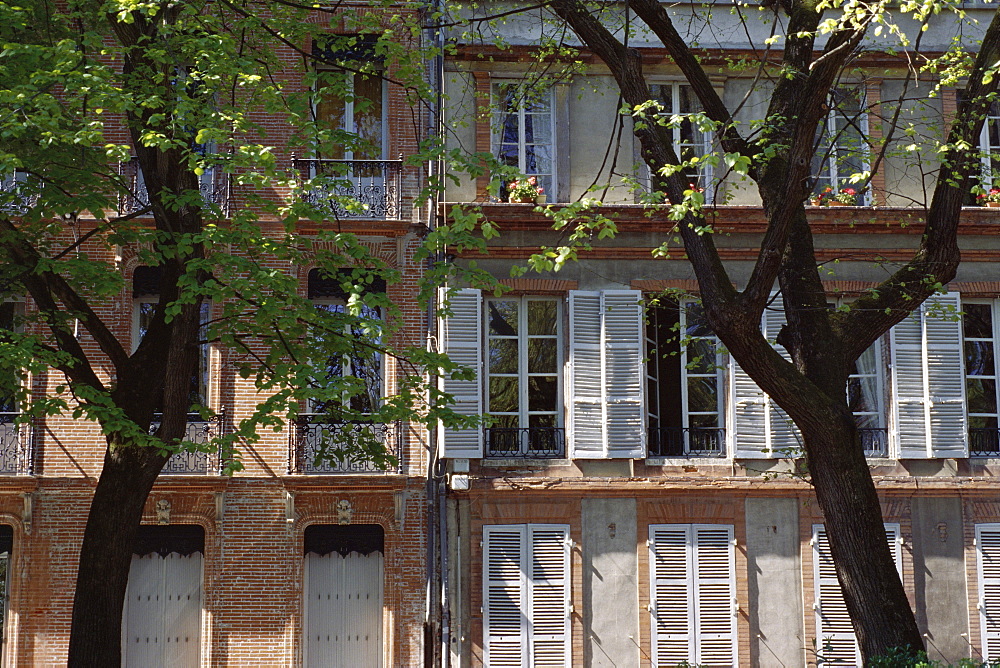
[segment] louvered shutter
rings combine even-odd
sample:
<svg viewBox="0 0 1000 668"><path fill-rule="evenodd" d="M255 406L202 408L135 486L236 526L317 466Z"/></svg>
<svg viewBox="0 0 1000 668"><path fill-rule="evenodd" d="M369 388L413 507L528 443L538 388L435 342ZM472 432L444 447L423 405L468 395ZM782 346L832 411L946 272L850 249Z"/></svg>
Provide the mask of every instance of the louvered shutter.
<svg viewBox="0 0 1000 668"><path fill-rule="evenodd" d="M526 580L524 573L527 566L526 531L525 525L484 526L484 538L483 555L485 665L497 668L521 668L527 665L528 655L527 638L528 626L526 602Z"/></svg>
<svg viewBox="0 0 1000 668"><path fill-rule="evenodd" d="M860 652L835 569L829 546L829 542L823 524L813 525L813 543L816 623L817 637L816 645L819 656L824 662L841 666L861 666ZM901 573L900 524L885 523L885 537L898 572Z"/></svg>
<svg viewBox="0 0 1000 668"><path fill-rule="evenodd" d="M801 450L801 439L799 431L787 415L771 397L765 395L767 404L768 434L769 438L768 445L771 457L789 457L798 456ZM773 294L769 306L764 310L763 321L764 335L768 340L773 342L786 322L783 300L781 294ZM785 359L791 362L791 356L785 348L776 343L772 343L773 347Z"/></svg>
<svg viewBox="0 0 1000 668"><path fill-rule="evenodd" d="M693 575L690 556L691 528L687 525L650 525L651 596L653 665L659 667L675 666L680 663L696 661L694 635Z"/></svg>
<svg viewBox="0 0 1000 668"><path fill-rule="evenodd" d="M570 403L569 437L574 458L603 458L606 452L603 347L602 327L601 323L602 299L600 292L569 291L570 348L569 353Z"/></svg>
<svg viewBox="0 0 1000 668"><path fill-rule="evenodd" d="M569 667L571 662L570 651L570 620L569 616L570 588L569 568L570 550L568 527L556 525L528 525L527 533L529 553L530 575L528 582L528 599L530 603L529 638L530 666Z"/></svg>
<svg viewBox="0 0 1000 668"><path fill-rule="evenodd" d="M768 449L767 412L768 399L764 393L734 359L731 358L731 382L730 395L732 399L732 428L728 431L733 435L729 448L736 458L769 458L774 456Z"/></svg>
<svg viewBox="0 0 1000 668"><path fill-rule="evenodd" d="M961 324L954 315L941 317L939 309L953 307L956 314L961 303L957 292L932 297L891 329L894 404L893 409L894 434L900 458L965 457L967 452L964 399L963 358Z"/></svg>
<svg viewBox="0 0 1000 668"><path fill-rule="evenodd" d="M978 579L978 600L977 605L980 617L981 643L983 658L988 662L1000 659L1000 524L981 524L976 526L976 544Z"/></svg>
<svg viewBox="0 0 1000 668"><path fill-rule="evenodd" d="M602 292L603 325L604 333L607 456L611 458L641 458L645 456L646 436L644 402L644 316L641 304L641 292L628 290Z"/></svg>
<svg viewBox="0 0 1000 668"><path fill-rule="evenodd" d="M964 458L968 456L965 402L964 359L962 325L958 314L961 308L960 293L952 293L931 296L927 301L928 308L925 312L925 331L927 355L928 392L930 400L929 417L931 456L942 458Z"/></svg>
<svg viewBox="0 0 1000 668"><path fill-rule="evenodd" d="M694 525L693 530L694 608L695 632L697 651L694 663L701 666L733 667L737 666L735 568L734 530L732 526L712 525Z"/></svg>
<svg viewBox="0 0 1000 668"><path fill-rule="evenodd" d="M482 298L479 289L458 289L451 295L450 302L451 316L440 320L439 330L443 343L443 352L454 362L475 371L475 377L471 380L459 380L448 377L441 378L441 389L455 399L453 410L462 415L481 415L483 411L482 390L483 371L482 366ZM479 426L465 429L439 429L440 451L443 457L454 458L472 458L483 457L483 431ZM440 300L444 299L447 292L443 287L439 290Z"/></svg>

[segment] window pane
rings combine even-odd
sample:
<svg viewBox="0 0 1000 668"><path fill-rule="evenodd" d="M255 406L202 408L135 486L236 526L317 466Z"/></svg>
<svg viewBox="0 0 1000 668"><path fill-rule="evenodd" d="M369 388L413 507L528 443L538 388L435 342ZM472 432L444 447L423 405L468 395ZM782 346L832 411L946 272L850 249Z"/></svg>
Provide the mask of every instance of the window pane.
<svg viewBox="0 0 1000 668"><path fill-rule="evenodd" d="M874 344L865 351L858 359L855 364L855 374L864 375L875 375L877 372L877 344Z"/></svg>
<svg viewBox="0 0 1000 668"><path fill-rule="evenodd" d="M998 429L998 420L996 417L978 416L969 416L969 427L972 429Z"/></svg>
<svg viewBox="0 0 1000 668"><path fill-rule="evenodd" d="M489 380L489 412L515 412L519 411L518 392L519 379L515 377L491 377Z"/></svg>
<svg viewBox="0 0 1000 668"><path fill-rule="evenodd" d="M865 377L863 378L850 378L848 381L848 401L850 410L854 413L876 413L879 411L878 388L877 378L871 377Z"/></svg>
<svg viewBox="0 0 1000 668"><path fill-rule="evenodd" d="M688 378L688 410L694 412L712 412L718 410L717 378L714 377L710 378Z"/></svg>
<svg viewBox="0 0 1000 668"><path fill-rule="evenodd" d="M964 336L967 338L992 338L993 334L992 330L991 307L987 304L963 304L962 308L964 312L963 319L963 324Z"/></svg>
<svg viewBox="0 0 1000 668"><path fill-rule="evenodd" d="M992 341L965 341L965 366L967 375L980 376L984 375L989 376L995 375L995 367Z"/></svg>
<svg viewBox="0 0 1000 668"><path fill-rule="evenodd" d="M527 305L528 313L528 335L552 335L556 334L557 319L557 302L553 300L530 300Z"/></svg>
<svg viewBox="0 0 1000 668"><path fill-rule="evenodd" d="M355 151L354 155L355 159L382 159L383 132L382 127L383 105L383 82L381 77L357 74L354 78L354 130L366 144L361 151Z"/></svg>
<svg viewBox="0 0 1000 668"><path fill-rule="evenodd" d="M689 336L698 336L705 337L713 335L706 321L703 308L701 304L696 302L689 302L685 304L685 334Z"/></svg>
<svg viewBox="0 0 1000 668"><path fill-rule="evenodd" d="M492 335L509 336L516 336L518 332L518 308L519 302L516 300L491 300L488 302L489 315L489 332Z"/></svg>
<svg viewBox="0 0 1000 668"><path fill-rule="evenodd" d="M971 378L967 380L967 405L969 413L997 413L996 396L996 380L976 379Z"/></svg>
<svg viewBox="0 0 1000 668"><path fill-rule="evenodd" d="M557 376L531 376L528 380L528 407L529 411L555 411L557 406L557 397L558 385Z"/></svg>
<svg viewBox="0 0 1000 668"><path fill-rule="evenodd" d="M489 349L489 373L518 373L518 339L491 339Z"/></svg>
<svg viewBox="0 0 1000 668"><path fill-rule="evenodd" d="M525 114L525 139L526 143L542 144L547 144L551 143L552 136L551 129L551 115L547 114Z"/></svg>
<svg viewBox="0 0 1000 668"><path fill-rule="evenodd" d="M689 426L694 429L699 429L718 428L719 424L719 416L716 414L710 414L706 415L691 415L689 418Z"/></svg>
<svg viewBox="0 0 1000 668"><path fill-rule="evenodd" d="M689 373L715 373L717 369L716 360L716 348L715 341L711 339L696 339L688 343L687 348L687 369Z"/></svg>
<svg viewBox="0 0 1000 668"><path fill-rule="evenodd" d="M557 370L557 341L554 339L533 339L529 339L528 346L528 373L555 373Z"/></svg>

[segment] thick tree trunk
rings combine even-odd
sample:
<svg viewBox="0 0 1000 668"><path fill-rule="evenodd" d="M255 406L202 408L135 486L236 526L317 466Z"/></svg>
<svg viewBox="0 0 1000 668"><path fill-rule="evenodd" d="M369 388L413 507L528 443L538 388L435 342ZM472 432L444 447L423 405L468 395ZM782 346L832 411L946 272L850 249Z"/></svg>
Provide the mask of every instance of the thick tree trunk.
<svg viewBox="0 0 1000 668"><path fill-rule="evenodd" d="M120 447L106 454L103 470L97 484L83 538L73 609L68 660L70 668L102 668L121 665L121 635L123 607L134 542L147 497L166 459L151 447Z"/></svg>

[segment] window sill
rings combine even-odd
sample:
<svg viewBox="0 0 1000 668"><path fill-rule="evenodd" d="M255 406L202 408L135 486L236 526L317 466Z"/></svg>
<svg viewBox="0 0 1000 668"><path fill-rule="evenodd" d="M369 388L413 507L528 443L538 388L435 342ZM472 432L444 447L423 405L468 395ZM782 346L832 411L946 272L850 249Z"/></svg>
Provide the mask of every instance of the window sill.
<svg viewBox="0 0 1000 668"><path fill-rule="evenodd" d="M555 466L570 466L572 462L568 459L555 459L507 458L485 458L480 461L481 467L498 468L522 468L543 469Z"/></svg>
<svg viewBox="0 0 1000 668"><path fill-rule="evenodd" d="M723 465L728 466L732 463L730 459L723 457L702 457L694 456L690 457L669 458L665 457L652 457L645 460L646 466L668 466L689 467L701 465L708 466L718 466Z"/></svg>

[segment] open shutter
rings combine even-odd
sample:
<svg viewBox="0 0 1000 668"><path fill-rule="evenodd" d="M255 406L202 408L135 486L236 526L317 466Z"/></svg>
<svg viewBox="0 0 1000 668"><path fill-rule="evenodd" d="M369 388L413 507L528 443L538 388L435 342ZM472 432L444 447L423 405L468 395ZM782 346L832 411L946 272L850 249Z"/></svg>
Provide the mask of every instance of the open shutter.
<svg viewBox="0 0 1000 668"><path fill-rule="evenodd" d="M441 378L441 389L455 399L453 410L460 415L477 416L483 414L482 387L482 320L482 300L480 291L476 289L460 289L452 293L450 300L451 316L440 320L439 330L443 343L443 351L454 362L475 371L475 377L470 380L459 380L448 377ZM483 457L483 432L481 426L463 429L439 428L439 451L444 458L472 458ZM447 293L445 287L439 290L440 300L444 299Z"/></svg>
<svg viewBox="0 0 1000 668"><path fill-rule="evenodd" d="M1000 659L1000 524L981 524L976 526L976 544L978 579L978 600L977 605L980 617L981 645L983 658L988 662Z"/></svg>
<svg viewBox="0 0 1000 668"><path fill-rule="evenodd" d="M964 458L968 456L965 398L963 337L962 324L958 315L961 308L959 292L931 296L925 304L925 331L929 404L929 425L931 456L941 458Z"/></svg>
<svg viewBox="0 0 1000 668"><path fill-rule="evenodd" d="M569 302L570 348L569 353L570 403L569 437L574 458L603 458L606 452L603 347L602 327L601 322L602 300L600 292L569 291Z"/></svg>
<svg viewBox="0 0 1000 668"><path fill-rule="evenodd" d="M607 456L613 458L641 458L645 456L646 437L644 403L644 316L641 304L641 292L628 290L602 292L605 365L605 386L607 429Z"/></svg>
<svg viewBox="0 0 1000 668"><path fill-rule="evenodd" d="M527 563L525 525L484 526L483 568L485 665L498 668L521 668L528 665L526 589L524 574Z"/></svg>
<svg viewBox="0 0 1000 668"><path fill-rule="evenodd" d="M814 567L816 626L817 638L816 643L817 653L824 663L847 666L861 666L860 652L835 569L825 528L822 524L813 525L813 544ZM897 571L901 573L900 524L885 523L885 534Z"/></svg>
<svg viewBox="0 0 1000 668"><path fill-rule="evenodd" d="M732 427L729 431L732 435L732 441L729 448L736 458L769 458L774 455L768 449L767 414L767 397L764 393L731 356L731 382L730 395L732 399Z"/></svg>
<svg viewBox="0 0 1000 668"><path fill-rule="evenodd" d="M721 525L695 525L693 529L694 605L695 634L697 643L697 652L693 664L709 666L737 666L735 566L734 527Z"/></svg>
<svg viewBox="0 0 1000 668"><path fill-rule="evenodd" d="M798 456L801 451L801 439L799 431L787 415L777 404L773 399L766 395L767 399L768 434L769 438L768 446L772 457L791 457ZM782 295L773 293L769 306L764 310L763 319L764 335L770 342L775 340L786 321ZM782 346L772 342L773 347L785 359L791 362L791 357L787 350Z"/></svg>
<svg viewBox="0 0 1000 668"><path fill-rule="evenodd" d="M960 301L957 293L933 296L891 330L894 402L893 409L893 428L900 458L967 457L961 322L954 315L950 316L936 311L953 306L952 314L958 312Z"/></svg>
<svg viewBox="0 0 1000 668"><path fill-rule="evenodd" d="M650 532L651 596L653 665L657 667L675 666L681 663L696 663L694 635L693 572L690 561L691 526L686 525L650 525Z"/></svg>
<svg viewBox="0 0 1000 668"><path fill-rule="evenodd" d="M570 579L569 574L570 552L569 527L560 525L527 525L530 572L528 584L528 599L530 603L529 640L530 666L570 667Z"/></svg>

